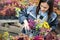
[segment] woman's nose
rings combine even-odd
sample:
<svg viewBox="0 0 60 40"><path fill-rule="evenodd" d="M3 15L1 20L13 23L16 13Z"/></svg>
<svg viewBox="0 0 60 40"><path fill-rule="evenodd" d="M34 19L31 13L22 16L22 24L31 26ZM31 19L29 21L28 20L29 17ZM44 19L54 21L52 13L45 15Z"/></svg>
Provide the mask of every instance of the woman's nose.
<svg viewBox="0 0 60 40"><path fill-rule="evenodd" d="M41 11L44 11L45 10L42 6L41 9Z"/></svg>

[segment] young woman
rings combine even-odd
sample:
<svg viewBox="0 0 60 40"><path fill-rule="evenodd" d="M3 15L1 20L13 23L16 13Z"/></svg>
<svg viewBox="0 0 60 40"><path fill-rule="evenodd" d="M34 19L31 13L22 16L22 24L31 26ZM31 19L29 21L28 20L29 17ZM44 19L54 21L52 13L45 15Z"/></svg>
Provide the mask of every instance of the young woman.
<svg viewBox="0 0 60 40"><path fill-rule="evenodd" d="M38 6L37 7L31 6L23 10L20 14L20 15L19 19L20 23L24 24L25 28L28 30L30 30L28 20L29 19L35 20L40 19L41 22L47 21L52 29L55 30L57 26L58 22L57 21L57 14L53 12L53 8L54 0L40 0ZM36 20L36 22L37 22L37 21Z"/></svg>

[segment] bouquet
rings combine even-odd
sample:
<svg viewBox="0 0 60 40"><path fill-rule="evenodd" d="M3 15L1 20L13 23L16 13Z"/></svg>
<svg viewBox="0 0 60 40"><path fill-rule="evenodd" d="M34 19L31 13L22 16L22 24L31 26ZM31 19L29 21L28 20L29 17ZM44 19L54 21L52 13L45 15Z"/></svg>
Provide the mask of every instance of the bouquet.
<svg viewBox="0 0 60 40"><path fill-rule="evenodd" d="M31 29L33 33L34 36L35 34L35 36L39 34L41 34L45 36L52 30L50 27L51 26L47 23L49 22L43 21L45 22L40 22L39 18L38 20L34 20L30 19L28 20L29 26Z"/></svg>

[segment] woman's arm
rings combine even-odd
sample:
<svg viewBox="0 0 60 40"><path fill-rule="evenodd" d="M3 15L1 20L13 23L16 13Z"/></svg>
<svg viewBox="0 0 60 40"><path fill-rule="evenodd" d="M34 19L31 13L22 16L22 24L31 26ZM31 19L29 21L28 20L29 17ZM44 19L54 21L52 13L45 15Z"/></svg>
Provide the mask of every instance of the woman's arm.
<svg viewBox="0 0 60 40"><path fill-rule="evenodd" d="M24 22L24 20L26 20L28 15L27 14L27 9L25 9L21 11L19 17L19 21L22 25Z"/></svg>
<svg viewBox="0 0 60 40"><path fill-rule="evenodd" d="M57 14L54 14L53 12L52 16L51 16L53 20L52 19L51 23L49 23L52 28L52 30L54 30L58 27L58 23Z"/></svg>
<svg viewBox="0 0 60 40"><path fill-rule="evenodd" d="M28 16L27 13L27 9L24 9L24 10L20 12L19 21L22 25L23 23L24 28L27 30L31 29L29 27L29 25L27 20Z"/></svg>

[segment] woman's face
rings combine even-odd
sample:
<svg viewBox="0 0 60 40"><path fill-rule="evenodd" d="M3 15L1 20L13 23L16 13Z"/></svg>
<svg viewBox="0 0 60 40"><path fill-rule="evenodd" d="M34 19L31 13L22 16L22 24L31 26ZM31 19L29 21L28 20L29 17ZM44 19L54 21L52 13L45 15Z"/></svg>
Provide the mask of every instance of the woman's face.
<svg viewBox="0 0 60 40"><path fill-rule="evenodd" d="M40 9L42 12L46 12L49 8L49 4L48 6L47 2L42 2L40 5Z"/></svg>

